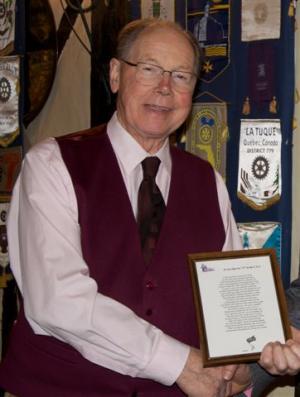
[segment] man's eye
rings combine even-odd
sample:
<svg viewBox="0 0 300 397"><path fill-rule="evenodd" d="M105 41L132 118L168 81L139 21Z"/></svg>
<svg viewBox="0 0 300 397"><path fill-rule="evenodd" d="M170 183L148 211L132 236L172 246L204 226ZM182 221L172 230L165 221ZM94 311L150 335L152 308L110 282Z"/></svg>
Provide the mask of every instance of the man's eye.
<svg viewBox="0 0 300 397"><path fill-rule="evenodd" d="M151 65L142 65L142 69L145 73L146 72L150 73L155 71L155 67Z"/></svg>
<svg viewBox="0 0 300 397"><path fill-rule="evenodd" d="M189 80L189 76L187 74L179 72L174 72L176 73L173 73L174 78L179 81L186 82Z"/></svg>

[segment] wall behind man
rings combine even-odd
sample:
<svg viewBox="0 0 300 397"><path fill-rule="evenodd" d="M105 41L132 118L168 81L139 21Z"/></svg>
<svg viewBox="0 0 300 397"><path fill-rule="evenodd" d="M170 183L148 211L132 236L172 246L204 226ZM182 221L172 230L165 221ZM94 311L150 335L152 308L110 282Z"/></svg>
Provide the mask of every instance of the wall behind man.
<svg viewBox="0 0 300 397"><path fill-rule="evenodd" d="M24 135L26 149L47 136L57 136L89 127L91 122L90 111L90 72L91 68L89 55L77 39L74 33L71 33L58 61L56 76L50 95L43 109L28 127ZM293 134L293 188L292 192L293 200L292 234L291 279L297 278L299 265L300 239L300 167L300 101L295 106L295 119L297 126ZM300 13L298 6L296 38L296 87L300 93ZM54 0L48 0L53 11L57 27L59 26L63 13L60 1ZM79 16L75 23L74 28L86 45L90 46L82 21ZM285 387L276 389L270 396L274 397L287 397L293 395L293 390ZM90 0L83 0L83 6L89 5ZM90 23L90 15L86 14L88 20Z"/></svg>
<svg viewBox="0 0 300 397"><path fill-rule="evenodd" d="M57 69L51 92L45 105L39 114L29 125L24 134L24 138L25 150L42 139L51 136L58 136L90 127L90 56L78 39L72 30L70 35L62 51L58 60ZM74 30L86 46L89 47L89 43L82 19L78 16L74 25ZM63 9L60 1L54 0L49 0L54 16L57 29L63 15ZM90 4L90 0L84 0L81 6L85 7ZM85 15L89 24L90 22L90 12ZM66 7L66 2L62 0L62 4Z"/></svg>
<svg viewBox="0 0 300 397"><path fill-rule="evenodd" d="M40 113L29 125L24 134L25 150L34 144L46 137L63 135L67 133L87 128L91 125L91 117L90 102L91 94L90 83L91 63L90 56L72 31L69 37L58 60L57 70L53 86L48 99L44 107ZM299 135L300 121L300 104L295 104L295 121L298 126L294 131L293 138L293 206L292 245L291 270L291 279L297 277L298 273L300 245L300 211L297 205L300 200L300 184L298 183L300 174L300 139ZM74 25L74 29L86 46L89 46L87 35L81 18L78 16ZM49 0L55 18L56 26L59 26L63 13L61 2L56 0ZM296 43L295 47L296 59L296 75L298 91L299 91L300 71L299 51L299 28L296 32ZM83 0L82 7L90 5L90 0ZM86 17L90 25L91 14L87 12ZM297 18L300 27L299 16L299 6ZM66 2L63 0L62 3L66 8Z"/></svg>
<svg viewBox="0 0 300 397"><path fill-rule="evenodd" d="M294 135L293 158L293 214L292 237L292 257L291 280L297 277L299 272L300 252L300 182L299 184L300 178L300 11L298 6L296 17L295 46L296 77L295 100L295 124Z"/></svg>

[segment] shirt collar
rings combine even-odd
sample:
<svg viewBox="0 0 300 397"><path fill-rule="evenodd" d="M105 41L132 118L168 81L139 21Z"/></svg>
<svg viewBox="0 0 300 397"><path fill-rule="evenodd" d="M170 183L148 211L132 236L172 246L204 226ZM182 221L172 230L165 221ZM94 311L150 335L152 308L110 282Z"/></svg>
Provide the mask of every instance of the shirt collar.
<svg viewBox="0 0 300 397"><path fill-rule="evenodd" d="M119 121L117 117L117 112L115 112L112 117L107 126L107 133L111 143L114 151L118 159L122 164L127 174L130 174L145 158L149 156L149 153L144 150L138 143L122 126ZM166 171L171 175L171 160L169 144L168 138L163 145L155 155L161 160L161 164Z"/></svg>

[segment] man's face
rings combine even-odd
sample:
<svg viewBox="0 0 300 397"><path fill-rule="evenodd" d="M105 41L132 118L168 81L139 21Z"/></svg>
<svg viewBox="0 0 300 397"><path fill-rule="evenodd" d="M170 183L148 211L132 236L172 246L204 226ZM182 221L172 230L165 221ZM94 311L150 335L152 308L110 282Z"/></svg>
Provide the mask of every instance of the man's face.
<svg viewBox="0 0 300 397"><path fill-rule="evenodd" d="M110 76L112 92L118 92L117 106L118 118L125 129L148 151L153 147L158 148L166 137L176 130L186 119L190 111L192 100L193 86L189 92L178 92L172 83L171 75L165 72L161 80L151 85L145 85L136 80L136 68L114 59L111 62L111 72ZM166 70L194 72L194 54L191 46L185 37L178 32L170 28L159 28L150 33L144 32L134 44L126 60L133 63L146 62L159 66Z"/></svg>

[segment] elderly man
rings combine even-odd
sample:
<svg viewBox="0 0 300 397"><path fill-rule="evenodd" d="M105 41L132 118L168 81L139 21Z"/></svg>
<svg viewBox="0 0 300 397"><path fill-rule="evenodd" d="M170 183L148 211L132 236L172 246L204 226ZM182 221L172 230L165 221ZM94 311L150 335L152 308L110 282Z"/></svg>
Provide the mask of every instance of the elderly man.
<svg viewBox="0 0 300 397"><path fill-rule="evenodd" d="M221 177L203 160L169 146L168 137L182 125L189 113L198 72L199 52L194 39L174 23L155 20L138 20L127 25L120 34L116 58L111 60L110 79L112 92L118 93L117 110L107 125L56 139L49 139L35 146L27 155L13 195L8 224L11 264L23 298L23 307L13 330L9 349L0 369L0 385L20 397L145 396L222 396L235 394L247 387L250 382L248 366L244 365L204 369L201 360L192 294L186 260L189 252L225 250L240 248L240 241L232 215L227 192ZM287 363L283 371L291 371ZM277 355L284 356L283 347Z"/></svg>

